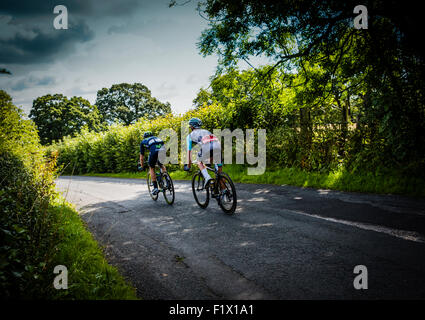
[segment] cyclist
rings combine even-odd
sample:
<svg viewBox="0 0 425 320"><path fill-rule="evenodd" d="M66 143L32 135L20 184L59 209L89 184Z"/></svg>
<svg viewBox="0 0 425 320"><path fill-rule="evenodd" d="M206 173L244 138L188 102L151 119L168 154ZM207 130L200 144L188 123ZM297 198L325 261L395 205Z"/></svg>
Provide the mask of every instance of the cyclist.
<svg viewBox="0 0 425 320"><path fill-rule="evenodd" d="M188 150L187 155L188 163L184 165L184 170L189 172L191 165L191 160L192 150L193 144L198 144L202 147L198 154L198 166L205 180L205 187L212 179L207 170L204 162L212 163L217 161L217 159L213 159L214 154L220 154L220 160L217 164L219 172L223 171L222 170L221 155L221 145L217 137L213 135L210 131L201 128L202 126L202 121L198 118L193 118L189 120L189 126L192 131L187 137L187 146Z"/></svg>
<svg viewBox="0 0 425 320"><path fill-rule="evenodd" d="M148 131L143 134L143 139L140 144L140 164L143 169L144 165L144 157L145 149L149 149L149 155L148 160L149 170L154 188L151 193L154 195L158 194L159 190L158 189L158 185L155 172L155 166L157 162L163 172L167 172L165 166L159 161L158 156L159 151L163 150L164 142L160 139L158 137L154 136L152 132Z"/></svg>

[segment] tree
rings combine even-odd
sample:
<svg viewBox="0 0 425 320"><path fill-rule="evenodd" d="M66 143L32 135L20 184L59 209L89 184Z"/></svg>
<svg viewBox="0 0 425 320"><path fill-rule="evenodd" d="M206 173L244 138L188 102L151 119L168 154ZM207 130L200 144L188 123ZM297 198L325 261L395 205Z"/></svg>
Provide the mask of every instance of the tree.
<svg viewBox="0 0 425 320"><path fill-rule="evenodd" d="M140 83L129 84L125 83L112 85L112 88L104 88L98 91L96 103L103 120L108 123L118 122L127 125L133 123L142 117L149 119L153 119L171 112L171 107L169 103L162 103L155 98L151 96L151 92L147 87Z"/></svg>
<svg viewBox="0 0 425 320"><path fill-rule="evenodd" d="M342 62L338 60L331 61L327 58L330 54L343 53L346 48L354 43L340 43L343 38L349 40L354 37L364 38L369 42L357 45L358 50L368 48L379 54L392 49L391 42L394 40L402 45L403 49L409 49L412 55L424 57L415 36L419 34L421 23L420 14L417 6L409 6L409 1L362 1L368 9L371 21L368 31L357 30L352 27L354 17L353 10L359 2L353 0L345 1L323 0L301 0L297 1L287 0L270 0L266 1L248 0L235 1L231 0L208 0L198 5L200 11L209 21L209 28L202 32L201 40L198 45L202 54L207 55L214 53L219 54L221 66L228 67L235 66L239 59L248 59L252 56L263 55L273 58L276 62L275 66L293 64L295 60L313 61L320 57L320 61L333 65ZM390 39L393 33L398 33L398 38ZM360 50L359 57L366 52ZM375 41L374 46L369 41Z"/></svg>
<svg viewBox="0 0 425 320"><path fill-rule="evenodd" d="M198 109L205 105L211 105L213 102L212 98L212 94L207 90L203 88L201 88L198 92L197 96L195 98L192 102L192 103L196 110L197 109Z"/></svg>
<svg viewBox="0 0 425 320"><path fill-rule="evenodd" d="M97 131L101 129L100 121L100 117L96 106L91 105L90 102L80 97L73 97L69 99L61 94L50 95L50 94L38 98L33 101L33 106L30 112L30 117L35 123L38 129L40 138L42 144L47 144L59 140L63 137L69 135L74 135L80 131L83 127L87 127L88 129Z"/></svg>
<svg viewBox="0 0 425 320"><path fill-rule="evenodd" d="M224 74L215 77L211 82L208 90L201 88L193 102L196 108L206 105L217 103L230 111L233 115L232 128L255 128L273 127L282 124L283 116L291 112L293 108L291 100L293 96L292 92L286 88L281 81L282 76L277 69L269 73L270 81L262 83L259 74L268 72L271 66L265 66L255 70L247 70L241 71L234 69Z"/></svg>
<svg viewBox="0 0 425 320"><path fill-rule="evenodd" d="M248 0L206 0L198 5L199 13L209 21L209 26L202 33L198 46L203 55L217 54L219 58L218 74L225 70L232 70L240 60L248 61L250 57L262 55L274 59L274 66L257 74L265 82L270 81L269 73L278 68L289 74L294 70L304 81L297 95L301 103L297 106L303 110L299 117L309 121L308 109L325 101L331 105L335 104L340 110L341 122L346 122L351 100L356 100L359 107L359 122L366 137L361 138L361 150L369 150L371 154L363 158L363 163L372 166L383 164L394 167L403 168L415 162L424 164L425 153L425 54L418 40L422 22L420 8L409 1L363 1L369 12L369 26L367 30L353 29L354 8L359 2L352 0L345 1L323 0L270 0L266 1ZM347 131L345 126L341 132L343 145ZM364 161L373 157L374 161Z"/></svg>
<svg viewBox="0 0 425 320"><path fill-rule="evenodd" d="M12 103L12 99L9 94L2 90L0 90L0 150L10 149L20 151L23 147L24 149L28 146L34 147L39 144L39 139L35 125L32 120L25 120L23 116L23 111Z"/></svg>

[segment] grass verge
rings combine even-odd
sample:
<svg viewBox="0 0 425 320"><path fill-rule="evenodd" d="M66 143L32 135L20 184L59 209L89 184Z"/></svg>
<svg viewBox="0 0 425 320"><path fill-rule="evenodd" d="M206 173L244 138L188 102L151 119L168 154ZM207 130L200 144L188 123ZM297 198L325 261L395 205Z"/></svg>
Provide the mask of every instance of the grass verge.
<svg viewBox="0 0 425 320"><path fill-rule="evenodd" d="M291 168L269 169L262 175L247 175L247 167L235 165L226 165L223 170L228 173L234 182L243 183L270 184L280 185L284 184L305 187L339 190L344 191L386 194L396 194L425 197L425 182L423 178L419 177L407 177L400 173L387 172L385 173L359 172L353 173L343 169L336 171L323 173L317 172L309 172L296 168ZM132 172L125 172L121 173L95 173L83 174L86 176L111 177L122 178L131 178L142 179L146 178L146 172L130 173ZM180 170L170 171L171 177L175 180L190 180L194 172L193 167L190 173Z"/></svg>
<svg viewBox="0 0 425 320"><path fill-rule="evenodd" d="M68 290L55 290L54 294L54 298L63 299L86 299L90 300L95 299L121 299L119 300L137 299L134 288L122 277L116 268L108 264L100 247L91 234L85 227L76 210L61 197L57 197L50 205L49 212L57 217L55 228L60 236L60 241L56 246L55 253L52 259L52 265L63 265L67 267L68 271Z"/></svg>

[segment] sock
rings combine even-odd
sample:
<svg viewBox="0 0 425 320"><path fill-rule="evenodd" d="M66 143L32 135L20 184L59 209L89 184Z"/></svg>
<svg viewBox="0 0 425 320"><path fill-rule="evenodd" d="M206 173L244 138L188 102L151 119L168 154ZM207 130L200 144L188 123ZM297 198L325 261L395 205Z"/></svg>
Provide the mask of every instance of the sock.
<svg viewBox="0 0 425 320"><path fill-rule="evenodd" d="M154 188L158 188L158 186L157 181L153 181L153 184Z"/></svg>
<svg viewBox="0 0 425 320"><path fill-rule="evenodd" d="M206 168L201 171L201 172L206 181L210 179L211 179L211 178Z"/></svg>

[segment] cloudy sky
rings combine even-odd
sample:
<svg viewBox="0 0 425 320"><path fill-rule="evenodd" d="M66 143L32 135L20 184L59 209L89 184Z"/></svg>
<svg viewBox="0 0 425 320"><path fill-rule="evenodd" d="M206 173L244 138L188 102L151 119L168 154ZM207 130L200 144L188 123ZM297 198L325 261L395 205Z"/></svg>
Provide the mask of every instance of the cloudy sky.
<svg viewBox="0 0 425 320"><path fill-rule="evenodd" d="M11 71L13 75L0 75L0 88L6 90L12 97L16 105L23 107L28 115L33 99L46 94L62 93L67 96L82 96L94 104L97 90L122 82L132 83L137 82L144 83L161 102L171 102L173 112L180 113L189 109L199 89L208 86L210 76L214 73L217 61L217 56L202 57L196 46L202 31L209 25L196 11L197 0L193 0L183 6L168 7L169 0L36 0L0 0L0 67ZM65 5L68 10L68 30L56 30L52 24L56 16L52 9L57 5Z"/></svg>

